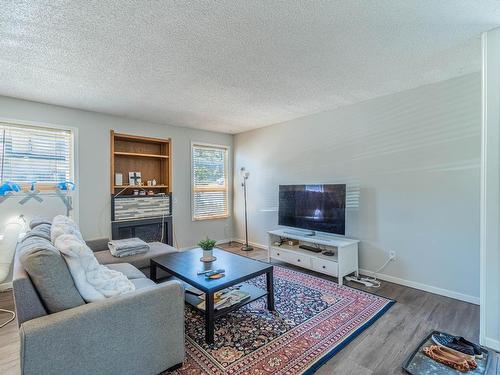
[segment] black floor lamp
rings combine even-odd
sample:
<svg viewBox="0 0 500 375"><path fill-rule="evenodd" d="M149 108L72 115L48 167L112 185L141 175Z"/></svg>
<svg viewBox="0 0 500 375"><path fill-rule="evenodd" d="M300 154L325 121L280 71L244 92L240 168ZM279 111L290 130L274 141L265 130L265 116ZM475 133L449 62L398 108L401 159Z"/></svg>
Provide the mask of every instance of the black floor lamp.
<svg viewBox="0 0 500 375"><path fill-rule="evenodd" d="M241 247L242 252L243 251L252 251L253 247L250 246L248 242L248 229L247 208L247 181L249 177L249 172L245 170L245 167L241 167L240 171L243 179L242 185L244 193L244 198L245 220L245 245Z"/></svg>

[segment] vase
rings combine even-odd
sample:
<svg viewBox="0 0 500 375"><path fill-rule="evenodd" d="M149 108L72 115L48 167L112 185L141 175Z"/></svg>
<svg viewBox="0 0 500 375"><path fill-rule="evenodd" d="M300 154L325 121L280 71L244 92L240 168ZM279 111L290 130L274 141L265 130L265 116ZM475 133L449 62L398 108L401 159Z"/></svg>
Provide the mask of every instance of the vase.
<svg viewBox="0 0 500 375"><path fill-rule="evenodd" d="M211 262L217 259L213 255L213 249L207 250L204 249L203 252L203 257L199 259L203 262Z"/></svg>

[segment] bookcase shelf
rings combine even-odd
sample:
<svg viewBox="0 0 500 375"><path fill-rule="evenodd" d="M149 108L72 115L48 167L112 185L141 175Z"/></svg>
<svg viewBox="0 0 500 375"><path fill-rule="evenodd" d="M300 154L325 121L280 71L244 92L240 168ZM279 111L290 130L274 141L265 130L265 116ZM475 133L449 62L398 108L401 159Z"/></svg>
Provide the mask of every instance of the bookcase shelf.
<svg viewBox="0 0 500 375"><path fill-rule="evenodd" d="M166 155L146 154L142 153L125 152L121 152L115 151L114 154L116 156L124 156L139 157L156 158L160 158L165 159L170 158L168 157L170 156Z"/></svg>
<svg viewBox="0 0 500 375"><path fill-rule="evenodd" d="M114 185L114 189L142 189L146 190L150 189L161 189L168 188L168 186L166 185L147 186L145 186L127 185Z"/></svg>
<svg viewBox="0 0 500 375"><path fill-rule="evenodd" d="M110 135L110 148L111 152L110 159L111 168L110 179L110 189L112 195L120 193L127 195L133 194L133 189L153 190L157 193L170 193L172 175L171 160L171 140L138 136L126 134L117 133L111 130ZM134 185L129 185L129 172L140 172L141 176L142 186ZM115 178L115 173L121 173L124 185L116 185ZM156 180L158 185L152 186L147 186L147 180Z"/></svg>

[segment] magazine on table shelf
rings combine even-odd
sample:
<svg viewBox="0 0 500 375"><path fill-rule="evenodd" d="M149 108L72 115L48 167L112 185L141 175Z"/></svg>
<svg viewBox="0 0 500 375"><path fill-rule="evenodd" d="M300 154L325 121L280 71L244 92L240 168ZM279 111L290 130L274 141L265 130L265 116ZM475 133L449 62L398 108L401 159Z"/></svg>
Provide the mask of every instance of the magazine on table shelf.
<svg viewBox="0 0 500 375"><path fill-rule="evenodd" d="M238 303L250 297L249 293L236 289L225 289L221 291L214 294L214 309L218 310L229 307ZM199 296L202 300L197 306L200 310L205 310L205 295Z"/></svg>

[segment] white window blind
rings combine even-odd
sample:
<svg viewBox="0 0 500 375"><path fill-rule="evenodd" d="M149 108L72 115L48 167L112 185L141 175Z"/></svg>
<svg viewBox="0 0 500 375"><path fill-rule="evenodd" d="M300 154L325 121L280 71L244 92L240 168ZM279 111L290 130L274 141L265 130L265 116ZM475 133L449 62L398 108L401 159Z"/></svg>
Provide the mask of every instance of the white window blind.
<svg viewBox="0 0 500 375"><path fill-rule="evenodd" d="M192 194L193 218L195 220L224 218L229 216L228 211L228 192L227 169L228 151L227 147L221 146L210 146L198 144L192 144L192 184L193 190Z"/></svg>
<svg viewBox="0 0 500 375"><path fill-rule="evenodd" d="M73 139L71 131L67 130L7 124L0 123L0 183L10 182L24 184L35 182L43 184L53 184L65 181L73 181Z"/></svg>

